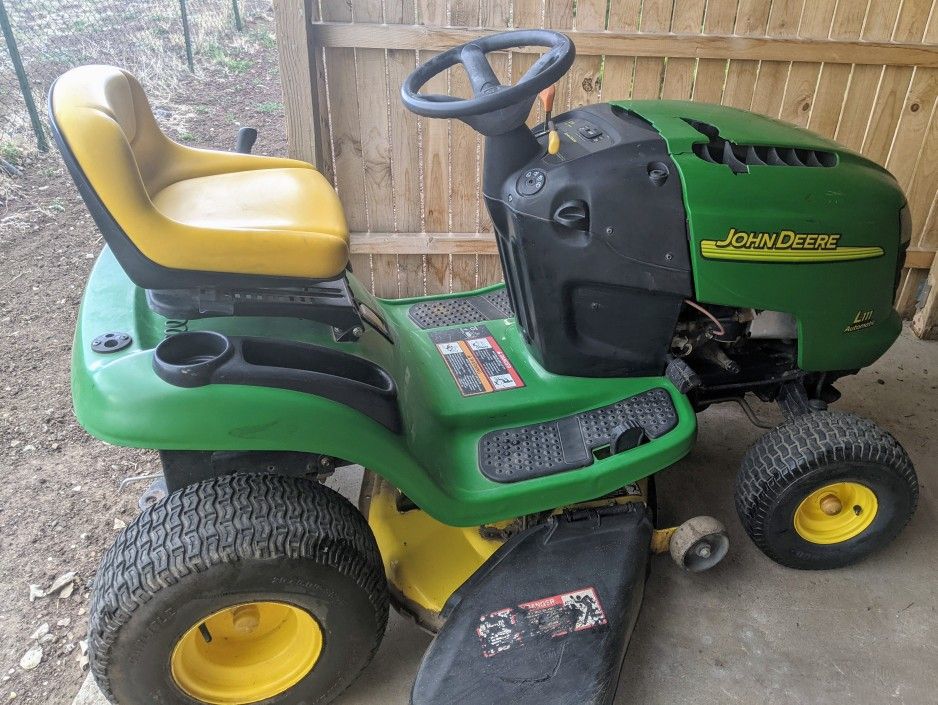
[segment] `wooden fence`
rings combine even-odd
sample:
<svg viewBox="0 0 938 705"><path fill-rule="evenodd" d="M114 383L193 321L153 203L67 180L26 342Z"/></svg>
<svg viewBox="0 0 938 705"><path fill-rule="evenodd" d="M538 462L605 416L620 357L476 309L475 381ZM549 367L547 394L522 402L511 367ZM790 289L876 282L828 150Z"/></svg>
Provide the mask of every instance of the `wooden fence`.
<svg viewBox="0 0 938 705"><path fill-rule="evenodd" d="M938 267L934 255L938 240L938 119L938 0L318 0L274 0L291 153L314 163L334 182L343 201L352 232L353 268L381 296L394 297L472 288L501 279L489 220L480 198L481 144L477 135L460 122L417 118L402 107L397 93L406 74L435 53L488 32L529 26L565 30L577 44L578 59L559 87L556 112L579 105L620 98L692 99L749 109L807 127L881 163L896 176L909 197L914 225L912 245L896 303L921 336L938 332ZM536 55L516 51L492 58L502 83L522 75ZM461 71L451 71L428 87L431 92L468 96L469 86Z"/></svg>

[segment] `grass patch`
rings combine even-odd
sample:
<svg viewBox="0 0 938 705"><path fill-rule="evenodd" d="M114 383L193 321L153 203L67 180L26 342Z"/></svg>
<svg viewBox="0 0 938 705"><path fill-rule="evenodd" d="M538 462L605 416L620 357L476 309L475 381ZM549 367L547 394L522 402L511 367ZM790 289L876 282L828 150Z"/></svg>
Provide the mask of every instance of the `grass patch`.
<svg viewBox="0 0 938 705"><path fill-rule="evenodd" d="M220 46L214 44L209 46L206 52L207 56L215 63L222 67L227 71L231 73L240 74L246 73L252 66L253 62L247 59L238 58L230 55Z"/></svg>
<svg viewBox="0 0 938 705"><path fill-rule="evenodd" d="M12 142L5 141L0 143L0 158L14 165L19 165L23 157L23 152L21 148Z"/></svg>
<svg viewBox="0 0 938 705"><path fill-rule="evenodd" d="M282 103L278 102L271 101L267 101L259 104L257 109L261 112L270 114L271 113L277 113L282 111L284 107Z"/></svg>
<svg viewBox="0 0 938 705"><path fill-rule="evenodd" d="M269 30L264 29L262 30L254 30L250 32L251 38L258 44L267 49L276 49L276 38Z"/></svg>

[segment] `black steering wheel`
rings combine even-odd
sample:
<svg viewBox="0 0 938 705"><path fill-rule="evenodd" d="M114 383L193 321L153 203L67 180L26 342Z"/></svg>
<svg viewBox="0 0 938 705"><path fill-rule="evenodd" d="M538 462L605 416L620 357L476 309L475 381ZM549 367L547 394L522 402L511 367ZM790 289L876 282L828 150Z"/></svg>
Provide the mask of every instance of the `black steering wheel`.
<svg viewBox="0 0 938 705"><path fill-rule="evenodd" d="M450 49L434 57L414 70L403 83L401 90L402 101L409 110L419 115L435 118L461 118L483 133L514 127L524 121L537 94L559 80L571 66L575 57L574 43L564 34L546 30L531 29L496 33ZM486 58L489 52L532 46L543 47L548 49L514 85L502 86ZM431 78L460 63L468 75L474 97L463 99L437 94L419 94L420 90ZM488 125L482 119L471 119L497 112L501 126Z"/></svg>

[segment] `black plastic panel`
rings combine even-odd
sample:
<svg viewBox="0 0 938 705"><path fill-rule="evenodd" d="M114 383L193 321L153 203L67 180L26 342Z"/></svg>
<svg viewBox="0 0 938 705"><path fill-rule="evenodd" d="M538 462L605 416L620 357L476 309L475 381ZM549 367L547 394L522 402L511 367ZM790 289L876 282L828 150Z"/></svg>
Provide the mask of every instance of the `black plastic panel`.
<svg viewBox="0 0 938 705"><path fill-rule="evenodd" d="M556 117L562 147L556 156L542 152L498 183L485 182L485 196L494 224L508 290L517 318L534 357L549 371L559 374L598 377L659 375L664 371L670 341L683 299L692 295L692 280L686 222L680 178L662 137L644 119L602 103ZM527 172L535 170L544 173L543 186L533 193L518 187ZM499 169L486 167L493 182ZM485 158L499 159L491 149Z"/></svg>
<svg viewBox="0 0 938 705"><path fill-rule="evenodd" d="M656 388L614 404L553 421L528 426L497 430L484 435L479 441L479 466L483 475L496 482L517 482L588 466L593 462L593 450L612 444L617 429L639 425L649 439L656 439L677 426L677 415L669 393L662 388Z"/></svg>

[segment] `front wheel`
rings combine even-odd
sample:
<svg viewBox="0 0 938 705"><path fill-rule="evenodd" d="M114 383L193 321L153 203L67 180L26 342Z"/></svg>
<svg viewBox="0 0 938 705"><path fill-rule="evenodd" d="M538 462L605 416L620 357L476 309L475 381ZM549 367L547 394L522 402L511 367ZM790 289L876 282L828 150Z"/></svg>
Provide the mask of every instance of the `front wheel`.
<svg viewBox="0 0 938 705"><path fill-rule="evenodd" d="M170 705L263 703L273 705L326 704L347 687L370 660L382 638L388 615L388 596L383 566L373 537L362 516L350 503L329 489L308 480L267 475L230 475L191 485L172 494L144 511L119 537L106 554L94 584L89 641L92 672L107 698L122 705Z"/></svg>
<svg viewBox="0 0 938 705"><path fill-rule="evenodd" d="M913 516L918 496L918 482L912 463L900 443L873 422L850 414L824 411L799 416L766 433L747 451L737 477L735 496L737 512L749 536L766 555L784 566L801 569L832 569L856 563L892 541Z"/></svg>

